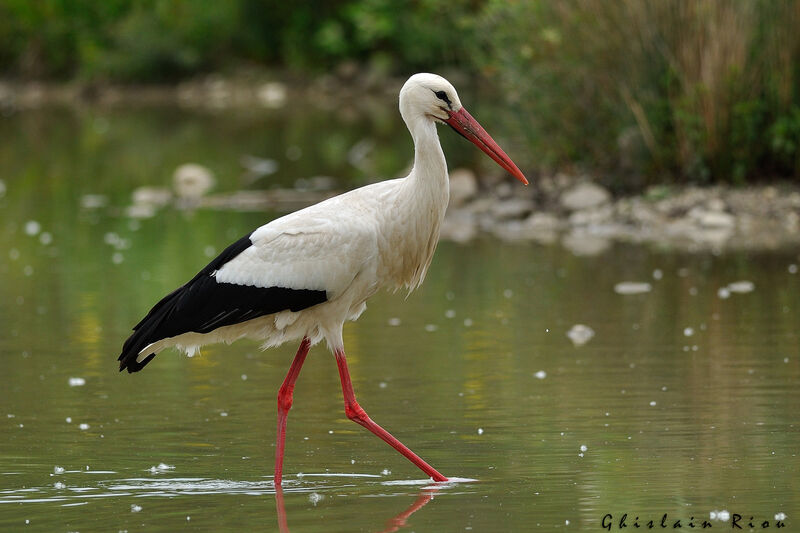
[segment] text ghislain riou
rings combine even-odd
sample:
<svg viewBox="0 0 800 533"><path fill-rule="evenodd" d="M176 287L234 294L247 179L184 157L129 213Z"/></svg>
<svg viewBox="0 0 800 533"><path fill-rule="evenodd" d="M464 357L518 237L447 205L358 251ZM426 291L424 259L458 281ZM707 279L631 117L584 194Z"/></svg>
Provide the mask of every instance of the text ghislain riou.
<svg viewBox="0 0 800 533"><path fill-rule="evenodd" d="M601 518L601 527L608 531L625 529L629 528L636 529L709 529L715 526L706 519L700 520L692 517L688 520L670 518L666 512L658 519L642 519L636 515L632 520L626 512L617 519L612 514L607 513ZM729 521L718 522L717 525L736 530L751 529L786 528L785 521L780 519L770 520L760 520L752 516L746 517L737 513L731 513Z"/></svg>

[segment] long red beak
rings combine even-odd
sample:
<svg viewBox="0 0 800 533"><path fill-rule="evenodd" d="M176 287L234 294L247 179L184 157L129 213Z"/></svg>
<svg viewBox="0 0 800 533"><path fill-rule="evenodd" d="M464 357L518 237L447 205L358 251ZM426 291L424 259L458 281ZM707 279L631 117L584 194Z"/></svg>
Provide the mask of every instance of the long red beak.
<svg viewBox="0 0 800 533"><path fill-rule="evenodd" d="M478 147L510 174L526 185L528 185L528 181L520 170L484 129L467 111L463 106L458 112L451 112L449 117L445 122L455 130Z"/></svg>

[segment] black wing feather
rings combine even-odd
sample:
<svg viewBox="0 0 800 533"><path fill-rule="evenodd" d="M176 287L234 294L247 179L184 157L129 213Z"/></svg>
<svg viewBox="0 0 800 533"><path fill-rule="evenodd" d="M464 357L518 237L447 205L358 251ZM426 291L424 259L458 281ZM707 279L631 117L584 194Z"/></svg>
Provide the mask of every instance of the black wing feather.
<svg viewBox="0 0 800 533"><path fill-rule="evenodd" d="M266 288L217 282L214 273L252 245L249 234L227 248L187 283L161 299L134 328L134 333L125 341L120 357L120 371L127 369L129 373L141 370L156 354L150 354L140 362L135 361L139 352L148 345L159 340L176 336L187 332L208 333L218 328L244 322L262 316L285 310L299 311L326 301L327 297L325 290L296 289L281 287L270 287Z"/></svg>

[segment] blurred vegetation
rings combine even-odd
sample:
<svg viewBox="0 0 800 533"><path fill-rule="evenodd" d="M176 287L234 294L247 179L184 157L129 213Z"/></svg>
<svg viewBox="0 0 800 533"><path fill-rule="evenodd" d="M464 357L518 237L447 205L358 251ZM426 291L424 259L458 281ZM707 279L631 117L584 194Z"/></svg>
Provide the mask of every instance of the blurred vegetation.
<svg viewBox="0 0 800 533"><path fill-rule="evenodd" d="M600 175L609 186L636 188L664 180L741 183L765 177L800 178L800 10L800 0L666 0L661 2L580 0L511 2L496 0L355 0L288 4L271 0L103 0L0 0L0 75L18 78L126 82L171 82L203 72L224 71L244 65L282 68L312 76L348 60L368 67L371 72L385 76L454 67L474 76L488 76L514 106L503 106L517 115L507 123L527 145L521 163L530 169L553 170L575 166Z"/></svg>

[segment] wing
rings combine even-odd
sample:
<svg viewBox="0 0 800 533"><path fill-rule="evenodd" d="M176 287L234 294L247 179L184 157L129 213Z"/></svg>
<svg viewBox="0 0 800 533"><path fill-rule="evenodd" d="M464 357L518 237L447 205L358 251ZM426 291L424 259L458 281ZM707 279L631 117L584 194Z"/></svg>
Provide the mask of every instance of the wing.
<svg viewBox="0 0 800 533"><path fill-rule="evenodd" d="M312 211L308 214L301 211L276 220L232 244L188 282L159 301L135 328L134 332L125 343L120 358L120 370L139 371L156 355L150 354L138 363L137 358L143 349L154 342L189 332L208 333L216 329L286 310L299 311L335 298L347 288L364 265L374 254L375 244L367 226L342 213L331 215Z"/></svg>

